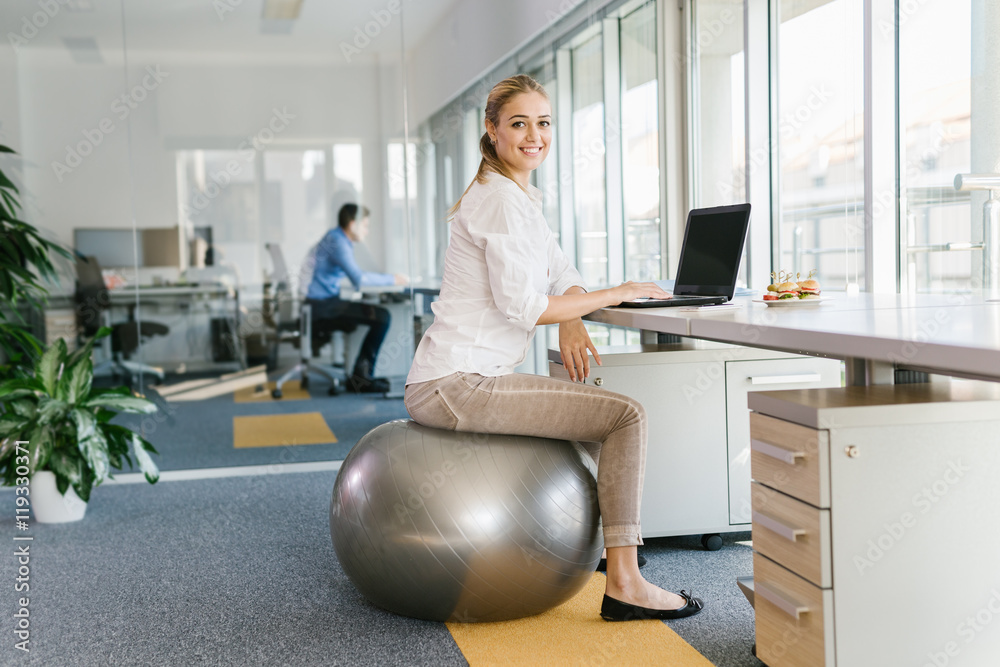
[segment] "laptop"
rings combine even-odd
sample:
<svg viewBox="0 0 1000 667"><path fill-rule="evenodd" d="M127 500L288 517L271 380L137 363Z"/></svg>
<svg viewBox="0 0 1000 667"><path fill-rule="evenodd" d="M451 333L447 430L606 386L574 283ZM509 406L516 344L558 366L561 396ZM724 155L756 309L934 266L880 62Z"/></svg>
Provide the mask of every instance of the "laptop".
<svg viewBox="0 0 1000 667"><path fill-rule="evenodd" d="M736 282L749 225L750 213L750 203L690 210L679 259L672 299L640 299L621 303L620 307L640 308L690 306L721 304L732 299L736 288Z"/></svg>

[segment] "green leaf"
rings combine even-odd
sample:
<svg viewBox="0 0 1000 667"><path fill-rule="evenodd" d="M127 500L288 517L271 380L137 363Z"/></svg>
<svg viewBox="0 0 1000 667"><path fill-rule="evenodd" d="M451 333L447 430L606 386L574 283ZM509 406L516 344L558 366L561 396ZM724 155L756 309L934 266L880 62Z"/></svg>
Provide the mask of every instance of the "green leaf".
<svg viewBox="0 0 1000 667"><path fill-rule="evenodd" d="M0 403L11 403L28 396L34 396L34 392L28 389L17 389L0 396Z"/></svg>
<svg viewBox="0 0 1000 667"><path fill-rule="evenodd" d="M77 485L82 479L82 473L84 462L78 452L62 450L53 452L48 462L48 468L58 476L66 478L70 484Z"/></svg>
<svg viewBox="0 0 1000 667"><path fill-rule="evenodd" d="M79 441L94 437L97 430L97 422L93 413L79 408L74 408L70 411L70 415L76 427L76 439Z"/></svg>
<svg viewBox="0 0 1000 667"><path fill-rule="evenodd" d="M15 437L31 423L31 421L15 415L5 414L0 417L0 438ZM0 455L0 459L3 459L2 455Z"/></svg>
<svg viewBox="0 0 1000 667"><path fill-rule="evenodd" d="M36 426L28 436L29 464L29 468L32 472L43 469L54 446L52 430L46 427Z"/></svg>
<svg viewBox="0 0 1000 667"><path fill-rule="evenodd" d="M89 502L92 488L96 485L94 475L85 465L82 470L81 479L78 483L73 484L74 489L79 497L85 502Z"/></svg>
<svg viewBox="0 0 1000 667"><path fill-rule="evenodd" d="M91 398L82 404L85 407L102 407L129 413L153 414L158 410L157 405L147 399L136 396L127 396L112 394L103 394Z"/></svg>
<svg viewBox="0 0 1000 667"><path fill-rule="evenodd" d="M95 479L95 484L99 484L109 477L110 467L107 449L107 442L100 431L94 431L91 436L81 440L78 442L79 449Z"/></svg>
<svg viewBox="0 0 1000 667"><path fill-rule="evenodd" d="M14 392L18 392L26 390L30 392L42 389L40 383L33 378L14 378L0 382L0 401L9 400Z"/></svg>
<svg viewBox="0 0 1000 667"><path fill-rule="evenodd" d="M102 326L91 338L87 340L85 344L73 352L69 357L66 363L66 367L72 367L76 365L80 359L86 358L90 358L92 349L95 343L102 338L110 334L112 330L110 327Z"/></svg>
<svg viewBox="0 0 1000 667"><path fill-rule="evenodd" d="M65 341L58 339L43 355L38 365L37 374L45 392L50 396L54 396L57 388L57 384L61 367L66 357L66 348Z"/></svg>
<svg viewBox="0 0 1000 667"><path fill-rule="evenodd" d="M11 412L21 417L28 419L34 418L38 410L36 401L20 399L18 400L9 401L7 405ZM31 395L30 391L27 395Z"/></svg>
<svg viewBox="0 0 1000 667"><path fill-rule="evenodd" d="M84 358L75 365L68 366L60 384L64 385L63 389L66 401L71 405L75 405L88 397L90 393L93 377L93 366L90 358Z"/></svg>
<svg viewBox="0 0 1000 667"><path fill-rule="evenodd" d="M68 410L70 409L70 405L61 400L46 397L42 397L39 405L38 414L39 423L43 425L61 422L65 417Z"/></svg>
<svg viewBox="0 0 1000 667"><path fill-rule="evenodd" d="M151 451L156 453L152 446L137 434L133 433L132 442L134 455L146 479L150 483L155 483L159 478L159 471L157 466L148 453Z"/></svg>
<svg viewBox="0 0 1000 667"><path fill-rule="evenodd" d="M15 184L0 170L0 187L5 187L19 194L19 191Z"/></svg>

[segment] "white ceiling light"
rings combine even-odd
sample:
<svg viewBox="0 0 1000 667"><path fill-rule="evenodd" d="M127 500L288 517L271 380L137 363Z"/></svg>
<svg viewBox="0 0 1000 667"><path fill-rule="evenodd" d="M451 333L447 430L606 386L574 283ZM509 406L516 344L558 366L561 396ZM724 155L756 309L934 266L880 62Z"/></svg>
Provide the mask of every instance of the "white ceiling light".
<svg viewBox="0 0 1000 667"><path fill-rule="evenodd" d="M291 20L298 19L301 10L302 0L265 0L262 13L262 18L266 20Z"/></svg>

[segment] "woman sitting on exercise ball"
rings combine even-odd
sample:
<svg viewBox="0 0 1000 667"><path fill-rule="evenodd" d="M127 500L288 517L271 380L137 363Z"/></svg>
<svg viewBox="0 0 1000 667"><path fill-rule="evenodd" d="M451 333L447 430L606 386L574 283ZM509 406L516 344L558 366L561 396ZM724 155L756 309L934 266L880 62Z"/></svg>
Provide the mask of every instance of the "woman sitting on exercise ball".
<svg viewBox="0 0 1000 667"><path fill-rule="evenodd" d="M485 111L485 130L479 146L483 157L475 179L452 209L451 230L439 300L433 304L435 320L420 341L407 382L404 401L413 420L429 427L476 432L525 435L599 443L598 492L606 552L607 583L601 613L604 620L673 619L694 615L704 607L701 600L684 591L674 594L645 581L638 569L637 546L642 543L639 519L647 442L647 420L642 405L628 397L582 384L590 370L589 351L600 365L601 360L580 318L593 311L641 297L670 298L657 284L628 282L612 288L587 293L580 275L557 245L542 214L541 192L529 184L530 173L546 159L552 137L551 104L543 88L529 76L519 75L500 81L489 94ZM537 325L558 323L562 360L572 382L512 372L525 358Z"/></svg>

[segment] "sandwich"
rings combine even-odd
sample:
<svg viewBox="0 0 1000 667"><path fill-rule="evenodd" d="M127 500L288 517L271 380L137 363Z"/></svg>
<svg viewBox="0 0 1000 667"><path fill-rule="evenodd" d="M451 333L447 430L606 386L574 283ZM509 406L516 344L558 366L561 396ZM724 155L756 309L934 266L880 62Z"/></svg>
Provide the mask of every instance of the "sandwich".
<svg viewBox="0 0 1000 667"><path fill-rule="evenodd" d="M800 285L795 282L788 281L778 284L778 294L777 298L780 300L789 299L795 299L800 297Z"/></svg>
<svg viewBox="0 0 1000 667"><path fill-rule="evenodd" d="M800 293L799 298L804 299L816 299L820 298L820 287L819 282L813 279L808 279L798 283Z"/></svg>

